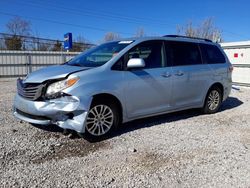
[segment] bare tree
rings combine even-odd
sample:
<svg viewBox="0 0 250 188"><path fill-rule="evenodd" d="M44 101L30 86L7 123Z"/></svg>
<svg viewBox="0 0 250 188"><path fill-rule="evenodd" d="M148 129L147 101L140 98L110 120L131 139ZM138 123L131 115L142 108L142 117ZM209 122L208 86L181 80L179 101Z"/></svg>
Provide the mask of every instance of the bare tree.
<svg viewBox="0 0 250 188"><path fill-rule="evenodd" d="M21 50L22 46L22 42L21 37L15 36L11 36L13 37L5 37L5 43L7 50Z"/></svg>
<svg viewBox="0 0 250 188"><path fill-rule="evenodd" d="M25 49L25 45L24 44L25 40L23 36L25 35L26 36L30 35L31 29L31 23L18 17L15 17L9 21L6 25L6 27L8 34L13 35L11 36L5 37L5 44L8 50L21 50L22 48Z"/></svg>
<svg viewBox="0 0 250 188"><path fill-rule="evenodd" d="M23 18L17 17L15 17L9 21L6 25L6 26L8 33L15 35L26 35L26 36L30 35L31 29L31 23L28 21L21 19Z"/></svg>
<svg viewBox="0 0 250 188"><path fill-rule="evenodd" d="M144 28L141 27L137 29L136 32L135 37L142 37L146 36L144 29Z"/></svg>
<svg viewBox="0 0 250 188"><path fill-rule="evenodd" d="M185 25L187 26L182 27L184 26L177 26L177 33L180 34L190 37L198 37L197 29L194 27L192 21L190 21Z"/></svg>
<svg viewBox="0 0 250 188"><path fill-rule="evenodd" d="M62 43L57 40L55 44L53 45L52 50L53 51L62 51Z"/></svg>
<svg viewBox="0 0 250 188"><path fill-rule="evenodd" d="M184 26L177 26L177 34L179 34L191 37L197 37L209 39L215 42L221 42L222 40L222 31L215 26L213 18L207 18L196 27L194 26L192 21L190 21Z"/></svg>
<svg viewBox="0 0 250 188"><path fill-rule="evenodd" d="M112 32L107 32L109 33L106 33L103 40L106 42L116 40L120 38L120 35L116 33Z"/></svg>
<svg viewBox="0 0 250 188"><path fill-rule="evenodd" d="M74 51L79 52L84 51L90 47L88 44L89 43L83 36L79 35L80 36L77 36L73 43L73 45L71 51Z"/></svg>
<svg viewBox="0 0 250 188"><path fill-rule="evenodd" d="M47 43L39 42L38 45L37 50L40 51L50 51L51 49L51 44Z"/></svg>
<svg viewBox="0 0 250 188"><path fill-rule="evenodd" d="M54 50L52 49L56 46L54 45L58 46L56 47L57 49L60 44L56 44L57 42L61 42L60 41L56 41L56 43L55 43L50 40L40 38L40 36L39 32L36 31L35 33L34 31L31 37L27 37L27 40L30 40L30 43L29 48L32 50L43 51L47 51Z"/></svg>

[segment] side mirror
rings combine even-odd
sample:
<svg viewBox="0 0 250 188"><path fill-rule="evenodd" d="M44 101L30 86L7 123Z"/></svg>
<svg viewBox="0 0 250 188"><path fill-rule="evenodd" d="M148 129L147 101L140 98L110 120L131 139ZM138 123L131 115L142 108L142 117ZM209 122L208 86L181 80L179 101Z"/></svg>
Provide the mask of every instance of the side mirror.
<svg viewBox="0 0 250 188"><path fill-rule="evenodd" d="M127 68L141 68L145 67L145 63L144 59L140 58L132 58L128 61L127 66Z"/></svg>

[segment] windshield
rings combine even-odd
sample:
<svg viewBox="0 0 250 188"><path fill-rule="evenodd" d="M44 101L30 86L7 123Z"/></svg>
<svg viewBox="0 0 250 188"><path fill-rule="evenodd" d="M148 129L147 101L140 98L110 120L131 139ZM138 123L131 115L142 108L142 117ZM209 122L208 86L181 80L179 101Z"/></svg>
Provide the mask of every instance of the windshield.
<svg viewBox="0 0 250 188"><path fill-rule="evenodd" d="M92 67L97 67L103 65L116 55L123 49L131 43L134 41L119 41L117 42L112 42L103 44L92 49L88 51L77 56L68 62L66 63L69 65L75 66Z"/></svg>

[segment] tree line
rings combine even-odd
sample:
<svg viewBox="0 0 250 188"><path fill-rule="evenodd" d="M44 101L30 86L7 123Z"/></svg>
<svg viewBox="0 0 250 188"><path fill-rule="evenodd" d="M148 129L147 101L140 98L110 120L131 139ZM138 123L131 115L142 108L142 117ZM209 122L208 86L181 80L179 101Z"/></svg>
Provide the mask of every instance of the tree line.
<svg viewBox="0 0 250 188"><path fill-rule="evenodd" d="M27 50L50 51L63 51L63 41L40 38L38 34L32 34L32 30L30 22L19 17L13 17L6 25L7 33L0 33L0 50ZM192 37L197 37L204 38L212 40L216 42L220 42L223 40L222 35L222 31L216 27L212 18L206 18L201 24L195 26L191 20L186 24L182 26L177 26L176 34L181 35ZM77 36L73 42L73 47L70 51L83 51L93 46L95 46L82 36ZM114 40L122 38L118 33L112 32L107 32L103 38L100 42L105 42ZM146 35L144 28L140 27L135 31L134 37L142 37Z"/></svg>

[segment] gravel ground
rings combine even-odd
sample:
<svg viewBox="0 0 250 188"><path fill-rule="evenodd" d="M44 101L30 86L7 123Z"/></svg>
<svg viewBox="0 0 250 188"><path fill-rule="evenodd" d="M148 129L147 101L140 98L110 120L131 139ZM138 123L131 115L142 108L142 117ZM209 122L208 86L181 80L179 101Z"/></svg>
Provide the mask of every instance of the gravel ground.
<svg viewBox="0 0 250 188"><path fill-rule="evenodd" d="M91 143L84 139L75 137L71 138L62 134L61 130L54 127L43 129L36 127L24 122L17 122L11 114L11 107L15 90L15 81L0 80L0 152L0 187L129 187L250 187L250 89L242 88L238 91L233 90L230 97L224 103L220 112L212 115L202 115L196 110L190 110L136 121L123 125L116 134L101 142Z"/></svg>

